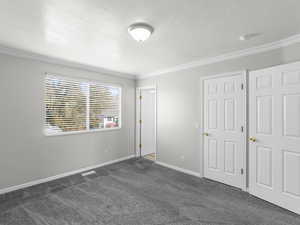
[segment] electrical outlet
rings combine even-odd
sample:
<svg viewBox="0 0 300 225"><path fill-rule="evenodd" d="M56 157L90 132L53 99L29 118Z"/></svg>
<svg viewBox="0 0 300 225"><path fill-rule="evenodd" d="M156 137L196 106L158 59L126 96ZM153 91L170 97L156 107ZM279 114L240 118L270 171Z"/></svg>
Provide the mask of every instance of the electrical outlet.
<svg viewBox="0 0 300 225"><path fill-rule="evenodd" d="M184 161L185 160L185 156L183 155L180 157L181 161Z"/></svg>

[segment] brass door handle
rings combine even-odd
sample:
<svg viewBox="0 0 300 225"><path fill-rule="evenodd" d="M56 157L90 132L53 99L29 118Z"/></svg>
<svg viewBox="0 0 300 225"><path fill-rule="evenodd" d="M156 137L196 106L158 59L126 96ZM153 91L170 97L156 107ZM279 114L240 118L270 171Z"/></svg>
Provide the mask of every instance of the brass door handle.
<svg viewBox="0 0 300 225"><path fill-rule="evenodd" d="M256 142L258 140L254 137L250 137L249 140L253 142Z"/></svg>
<svg viewBox="0 0 300 225"><path fill-rule="evenodd" d="M204 136L209 136L209 134L207 133L203 133Z"/></svg>

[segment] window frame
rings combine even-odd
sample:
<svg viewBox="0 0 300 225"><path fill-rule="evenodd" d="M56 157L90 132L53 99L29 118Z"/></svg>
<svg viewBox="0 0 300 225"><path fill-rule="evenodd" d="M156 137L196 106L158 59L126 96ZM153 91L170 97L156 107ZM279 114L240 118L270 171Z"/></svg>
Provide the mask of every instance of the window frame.
<svg viewBox="0 0 300 225"><path fill-rule="evenodd" d="M48 137L55 136L73 135L76 134L92 133L99 132L106 132L120 130L122 129L122 123L123 119L122 115L123 101L123 86L119 84L114 83L110 83L104 82L100 80L94 79L88 79L63 75L59 75L52 73L45 73L45 75L43 81L44 88L43 91L44 91L43 98L42 103L43 101L43 134ZM99 84L107 87L118 88L120 92L119 113L119 125L118 127L110 128L104 128L92 129L91 130L89 126L87 126L86 130L75 131L59 132L55 133L55 132L51 133L46 131L45 126L47 120L46 115L46 106L45 102L46 94L46 83L45 81L47 76L52 76L58 78L64 79L68 79L80 82L93 83ZM90 107L89 102L88 100L87 108L86 123L90 119L89 115Z"/></svg>

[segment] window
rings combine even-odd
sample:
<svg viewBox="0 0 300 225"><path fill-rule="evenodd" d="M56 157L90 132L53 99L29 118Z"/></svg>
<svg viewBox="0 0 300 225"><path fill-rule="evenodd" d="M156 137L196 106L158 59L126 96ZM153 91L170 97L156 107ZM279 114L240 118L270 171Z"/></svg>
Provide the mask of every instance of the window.
<svg viewBox="0 0 300 225"><path fill-rule="evenodd" d="M51 135L69 133L87 131L92 131L117 128L120 128L121 110L121 88L116 86L111 86L95 82L84 81L80 80L47 75L45 79L45 122L44 129L46 135Z"/></svg>

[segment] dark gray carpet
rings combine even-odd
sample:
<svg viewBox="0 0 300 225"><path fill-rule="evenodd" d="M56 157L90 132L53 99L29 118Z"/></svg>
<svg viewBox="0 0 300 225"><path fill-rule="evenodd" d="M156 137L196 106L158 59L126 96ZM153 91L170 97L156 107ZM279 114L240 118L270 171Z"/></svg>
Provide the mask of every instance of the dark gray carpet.
<svg viewBox="0 0 300 225"><path fill-rule="evenodd" d="M153 164L146 160L141 161L129 160L124 162L97 169L97 175L86 178L77 175L27 189L0 196L0 225L7 225L141 225L164 225L248 225L300 225L300 217L287 211L235 189L215 182L190 176Z"/></svg>

